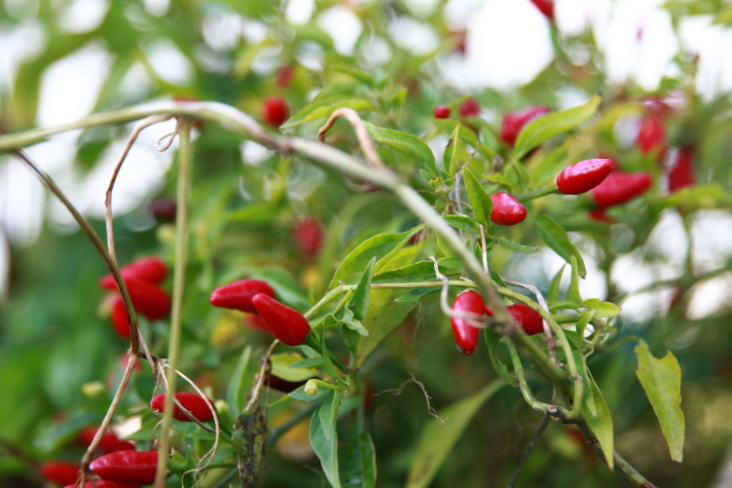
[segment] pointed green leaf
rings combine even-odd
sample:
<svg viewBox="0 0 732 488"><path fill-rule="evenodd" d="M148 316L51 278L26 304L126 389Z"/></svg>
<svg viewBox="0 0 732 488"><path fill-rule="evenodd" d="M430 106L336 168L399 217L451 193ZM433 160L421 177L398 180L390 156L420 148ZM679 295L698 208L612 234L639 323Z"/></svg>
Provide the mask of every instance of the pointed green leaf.
<svg viewBox="0 0 732 488"><path fill-rule="evenodd" d="M339 450L340 475L343 485L356 488L375 488L377 474L376 455L372 440L367 432L359 432L354 441L351 445L344 446Z"/></svg>
<svg viewBox="0 0 732 488"><path fill-rule="evenodd" d="M334 396L334 401L325 401L312 416L310 424L309 435L310 443L315 453L321 462L321 465L327 479L334 488L341 488L339 473L337 450L337 446L338 442L335 422L331 422L326 428L322 421L323 418L329 419L333 418L335 395Z"/></svg>
<svg viewBox="0 0 732 488"><path fill-rule="evenodd" d="M459 123L452 132L447 145L443 154L443 166L450 176L454 175L455 167L458 166L457 160L459 153L459 135L461 126Z"/></svg>
<svg viewBox="0 0 732 488"><path fill-rule="evenodd" d="M319 371L311 367L306 367L292 368L293 365L303 362L303 356L295 352L288 352L286 353L274 354L270 356L270 360L272 367L271 374L286 381L295 382L303 381L319 375Z"/></svg>
<svg viewBox="0 0 732 488"><path fill-rule="evenodd" d="M670 351L661 359L656 358L651 354L647 344L641 339L635 351L638 358L638 368L636 373L659 420L663 432L669 445L672 460L682 463L685 427L685 421L683 412L681 408L681 371L678 361Z"/></svg>
<svg viewBox="0 0 732 488"><path fill-rule="evenodd" d="M414 288L410 290L404 295L396 299L395 302L407 302L418 299L425 295L436 292L440 291L442 287L427 287L423 288Z"/></svg>
<svg viewBox="0 0 732 488"><path fill-rule="evenodd" d="M571 138L567 138L567 140L560 146L556 148L544 157L535 167L532 172L533 181L540 185L546 180L555 176L564 167L569 155L569 147L571 143Z"/></svg>
<svg viewBox="0 0 732 488"><path fill-rule="evenodd" d="M570 264L572 255L576 258L578 266L578 273L580 277L585 278L586 274L586 270L584 262L581 255L574 245L570 241L565 230L550 217L545 215L532 216L537 225L537 231L544 242L561 257Z"/></svg>
<svg viewBox="0 0 732 488"><path fill-rule="evenodd" d="M363 122L367 130L374 140L384 145L409 156L420 162L433 171L435 170L435 160L433 152L425 142L418 137L410 134L390 129L382 128L374 125L366 121Z"/></svg>
<svg viewBox="0 0 732 488"><path fill-rule="evenodd" d="M350 95L340 94L321 98L317 98L290 117L279 129L288 129L309 121L330 116L336 109L346 107L355 110L375 110L374 106L367 100L356 98L351 98Z"/></svg>
<svg viewBox="0 0 732 488"><path fill-rule="evenodd" d="M340 378L340 375L333 364L330 355L328 351L327 346L325 339L325 328L322 324L320 330L320 335L321 351L324 369L327 375L333 378Z"/></svg>
<svg viewBox="0 0 732 488"><path fill-rule="evenodd" d="M470 231L477 231L477 226L475 222L468 217L460 215L451 215L443 217L443 218L447 223L453 227L463 230Z"/></svg>
<svg viewBox="0 0 732 488"><path fill-rule="evenodd" d="M438 411L441 417L446 420L443 424L431 419L422 430L410 468L406 488L424 488L428 487L439 470L448 455L477 411L487 399L504 385L501 380L495 380L477 394Z"/></svg>
<svg viewBox="0 0 732 488"><path fill-rule="evenodd" d="M376 258L374 257L369 263L364 272L347 306L353 313L353 318L361 322L365 319L367 313L372 279Z"/></svg>
<svg viewBox="0 0 732 488"><path fill-rule="evenodd" d="M481 223L487 228L490 224L490 218L492 211L492 200L473 173L466 167L463 171L463 177L471 206L476 220Z"/></svg>
<svg viewBox="0 0 732 488"><path fill-rule="evenodd" d="M485 328L484 331L485 341L489 351L489 355L493 366L495 370L507 384L513 387L519 387L518 382L509 373L506 367L501 361L497 350L498 338L496 333L491 328Z"/></svg>
<svg viewBox="0 0 732 488"><path fill-rule="evenodd" d="M584 301L587 306L596 311L595 317L600 318L613 318L623 310L613 303L600 301L599 299L588 299Z"/></svg>
<svg viewBox="0 0 732 488"><path fill-rule="evenodd" d="M567 296L568 301L575 303L581 306L585 303L582 300L579 288L579 274L576 256L572 255L570 258L571 272L571 278Z"/></svg>
<svg viewBox="0 0 732 488"><path fill-rule="evenodd" d="M333 391L325 388L319 388L318 392L313 395L308 395L304 390L306 385L302 385L293 391L288 394L288 397L292 398L299 401L308 402L312 402L333 394Z"/></svg>
<svg viewBox="0 0 732 488"><path fill-rule="evenodd" d="M546 299L548 304L553 304L558 300L561 281L566 264L562 266L562 267L553 278L548 291Z"/></svg>
<svg viewBox="0 0 732 488"><path fill-rule="evenodd" d="M507 249L515 251L520 252L534 253L539 251L540 249L536 247L532 246L524 245L516 243L504 237L495 237L496 241L500 244Z"/></svg>
<svg viewBox="0 0 732 488"><path fill-rule="evenodd" d="M247 390L245 387L247 382L247 370L251 355L252 349L252 345L247 345L242 352L234 372L227 386L227 401L231 412L234 417L241 412L245 405Z"/></svg>
<svg viewBox="0 0 732 488"><path fill-rule="evenodd" d="M601 102L601 97L595 94L588 102L583 105L560 112L552 113L539 117L525 126L518 136L513 153L513 157L517 160L521 159L527 153L550 138L574 128L594 115Z"/></svg>
<svg viewBox="0 0 732 488"><path fill-rule="evenodd" d="M471 129L464 126L459 122L453 119L435 119L434 122L440 129L448 133L453 134L458 126L462 126L464 128L457 133L459 139L474 148L478 147L478 153L484 158L489 161L492 161L495 155L494 151L484 144L480 142L475 132Z"/></svg>
<svg viewBox="0 0 732 488"><path fill-rule="evenodd" d="M582 411L583 415L588 424L591 428L601 447L607 463L610 469L614 469L614 439L612 419L609 409L601 391L592 377L590 376L592 392L594 397L597 409L597 414L593 415L589 410L587 406L583 404Z"/></svg>

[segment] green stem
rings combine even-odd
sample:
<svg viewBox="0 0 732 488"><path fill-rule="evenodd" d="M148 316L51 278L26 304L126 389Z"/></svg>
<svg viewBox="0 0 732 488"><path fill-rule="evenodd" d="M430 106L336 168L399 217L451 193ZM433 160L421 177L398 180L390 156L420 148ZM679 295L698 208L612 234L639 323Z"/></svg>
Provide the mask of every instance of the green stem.
<svg viewBox="0 0 732 488"><path fill-rule="evenodd" d="M322 348L318 340L314 337L314 333L312 331L307 336L303 344L313 349L322 355ZM334 365L344 373L348 373L348 367L343 364L338 358L334 356L332 352L328 351L330 358Z"/></svg>
<svg viewBox="0 0 732 488"><path fill-rule="evenodd" d="M176 220L176 234L175 257L170 337L168 354L167 385L168 390L165 399L162 430L159 441L159 452L155 488L165 488L165 484L168 460L169 433L172 426L173 402L177 377L176 372L180 347L181 325L181 316L185 283L185 275L187 258L190 196L192 177L192 155L189 135L190 123L187 119L183 124L180 133L178 188L177 195L178 208Z"/></svg>
<svg viewBox="0 0 732 488"><path fill-rule="evenodd" d="M519 355L518 354L515 346L510 340L506 340L506 344L507 344L514 367L515 372L518 380L520 389L525 400L532 408L543 413L547 413L547 411L551 406L548 404L538 401L533 395L526 381L524 372Z"/></svg>
<svg viewBox="0 0 732 488"><path fill-rule="evenodd" d="M528 193L517 196L520 201L525 201L552 194L558 193L558 188L557 190L556 184L552 183L550 185L543 188L538 189Z"/></svg>

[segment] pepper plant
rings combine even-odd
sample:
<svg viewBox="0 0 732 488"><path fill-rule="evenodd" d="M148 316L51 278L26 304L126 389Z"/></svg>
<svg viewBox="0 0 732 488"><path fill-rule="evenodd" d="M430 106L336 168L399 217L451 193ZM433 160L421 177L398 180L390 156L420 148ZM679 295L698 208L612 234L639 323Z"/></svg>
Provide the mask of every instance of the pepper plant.
<svg viewBox="0 0 732 488"><path fill-rule="evenodd" d="M672 286L678 296L671 308L637 331L618 315L630 294L619 292L610 277L617 257L641 249L662 215L679 214L687 228L700 210L731 208L725 139L730 127L728 100L702 101L693 90L694 66L678 61L684 75L664 83L652 97L635 86L608 86L594 61L573 67L563 50L572 42L598 53L588 38L564 39L554 27L552 2L535 2L548 17L556 51L554 63L512 101L489 90L469 95L444 86L431 73L435 56L455 51L455 38L437 12L428 20L444 39L434 56L416 57L394 44L390 61L370 67L334 49L332 40L312 25L289 26L278 2L224 2L232 15L258 19L267 27L266 39L241 43L230 71L210 73L197 66L200 81L192 91L161 83L149 100L119 107L113 95L119 80L110 80L93 114L67 124L34 129L22 110L34 95L22 82L37 75L32 66L20 71L11 103L2 105L5 135L0 135L0 149L23 163L70 213L87 240L44 233L35 250L50 240L73 258L55 257L61 267L79 266L74 287L63 287L55 274L44 290L69 303L84 299L74 316L84 327L69 326L70 311L55 334L95 340L67 353L68 341L44 345L56 362L47 362L27 343L9 360L35 354L37 365L72 364L79 353L91 355L58 384L7 433L3 444L16 459L0 469L58 485L95 486L378 486L499 486L521 482L557 486L581 479L585 486L653 486L653 475L680 487L698 472L649 466L641 437L628 456L619 454L617 438L643 419L654 450L664 441L664 461L683 462L687 418L682 410L682 369L672 349L696 324L684 317L684 306L697 283L728 271L730 263L703 274L694 270L690 237L685 270L670 281L657 279L642 292ZM122 134L127 141L106 187L98 190L106 221L88 220L25 149L64 132L80 129L78 159L93 166L101 150ZM111 204L115 183L141 130L173 120L175 127L158 148L176 152L170 178L151 207L155 225L141 232L128 229ZM139 55L144 30L122 1L111 3L105 22L92 33L119 50L114 73L123 73ZM137 12L187 50L200 43L200 16L217 6L181 1L159 18ZM11 332L33 320L49 323L36 309L67 310L23 291L22 282L6 307ZM526 283L513 280L512 266L541 249L565 261L550 277L539 271ZM380 36L387 36L389 13L377 4L349 7ZM251 71L258 51L278 46L281 66L267 75ZM571 86L586 94L584 103L562 110L552 88ZM686 358L694 372L710 353L720 357L731 337L720 332L719 343ZM607 296L583 294L582 280L601 271L606 277ZM39 66L74 50L79 42L62 36ZM638 138L630 145L618 139L618 128L634 117L639 120ZM324 56L320 67L302 61L301 50L315 46ZM506 419L540 428L528 437ZM39 19L50 23L54 11L43 7ZM484 470L486 453L501 461ZM331 2L319 2L315 13L331 8ZM599 460L605 467L579 473ZM247 147L265 155L256 161ZM554 457L568 464L553 469ZM494 433L489 443L479 433Z"/></svg>

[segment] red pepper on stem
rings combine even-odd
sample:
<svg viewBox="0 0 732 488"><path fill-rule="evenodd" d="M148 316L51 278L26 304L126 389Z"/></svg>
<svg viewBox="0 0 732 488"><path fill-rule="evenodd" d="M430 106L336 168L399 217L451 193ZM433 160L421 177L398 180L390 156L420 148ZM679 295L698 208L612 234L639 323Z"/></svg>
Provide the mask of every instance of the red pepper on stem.
<svg viewBox="0 0 732 488"><path fill-rule="evenodd" d="M211 304L217 307L230 309L253 313L257 311L252 302L252 298L258 294L264 294L272 298L275 298L275 293L268 283L262 280L250 279L244 279L220 287L214 290L210 297Z"/></svg>
<svg viewBox="0 0 732 488"><path fill-rule="evenodd" d="M180 403L183 408L189 411L194 418L200 422L205 422L210 421L213 417L212 409L209 406L213 407L213 402L209 399L204 399L198 393L182 392L177 392L175 395L176 400ZM165 403L166 393L161 393L154 396L150 403L153 412L163 412ZM193 422L178 406L174 404L174 409L173 416L176 420L184 422Z"/></svg>
<svg viewBox="0 0 732 488"><path fill-rule="evenodd" d="M557 187L561 193L569 195L576 195L584 193L598 186L612 171L614 167L613 161L606 159L593 159L580 162L568 167L557 176L556 181Z"/></svg>
<svg viewBox="0 0 732 488"><path fill-rule="evenodd" d="M136 485L150 485L154 483L157 468L158 458L158 451L154 450L148 451L119 451L102 456L93 461L88 467L101 478L106 481Z"/></svg>
<svg viewBox="0 0 732 488"><path fill-rule="evenodd" d="M451 322L452 330L459 352L465 355L470 355L476 350L479 340L480 328L470 325L466 319L459 317L452 317ZM481 295L474 291L466 291L457 296L452 305L452 309L457 312L467 312L482 317L485 307L484 301Z"/></svg>
<svg viewBox="0 0 732 488"><path fill-rule="evenodd" d="M75 484L79 474L79 464L75 462L60 460L55 460L53 461L47 461L40 464L39 469L41 476L46 480L59 485Z"/></svg>
<svg viewBox="0 0 732 488"><path fill-rule="evenodd" d="M540 314L539 314L530 307L522 303L517 303L507 307L507 309L517 323L524 331L528 335L535 335L543 332L543 320ZM493 312L489 305L484 308L488 316L493 317Z"/></svg>
<svg viewBox="0 0 732 488"><path fill-rule="evenodd" d="M669 192L674 192L692 186L696 184L696 178L694 172L692 149L688 147L680 150L677 155L668 176L668 188Z"/></svg>
<svg viewBox="0 0 732 488"><path fill-rule="evenodd" d="M440 105L434 109L434 118L439 119L445 119L450 117L451 113L451 111L449 107L445 105Z"/></svg>
<svg viewBox="0 0 732 488"><path fill-rule="evenodd" d="M267 294L260 293L254 296L251 301L257 312L263 319L274 336L281 342L290 346L297 346L302 344L310 332L310 326L306 318L299 312L279 302Z"/></svg>
<svg viewBox="0 0 732 488"><path fill-rule="evenodd" d="M167 265L158 257L152 256L135 260L120 268L120 273L124 279L131 278L149 282L158 285L162 283L167 276ZM110 273L100 278L99 285L102 289L111 290L116 290L117 288L113 275Z"/></svg>
<svg viewBox="0 0 732 488"><path fill-rule="evenodd" d="M604 208L623 204L643 194L649 189L652 184L652 176L648 173L644 172L636 173L625 173L614 171L607 176L603 182L591 191L592 198L600 208Z"/></svg>
<svg viewBox="0 0 732 488"><path fill-rule="evenodd" d="M526 218L527 212L524 206L514 197L504 192L495 192L491 197L493 207L490 218L494 223L508 226L515 225L521 222Z"/></svg>

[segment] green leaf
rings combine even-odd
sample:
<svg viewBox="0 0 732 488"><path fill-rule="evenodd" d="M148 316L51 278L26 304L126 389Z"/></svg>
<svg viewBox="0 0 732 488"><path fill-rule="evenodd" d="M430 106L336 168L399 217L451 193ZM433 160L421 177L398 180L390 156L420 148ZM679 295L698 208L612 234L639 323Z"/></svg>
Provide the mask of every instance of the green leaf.
<svg viewBox="0 0 732 488"><path fill-rule="evenodd" d="M354 440L351 444L339 449L339 454L340 476L344 485L349 487L362 488L376 488L377 467L375 451L372 440L367 432L359 432Z"/></svg>
<svg viewBox="0 0 732 488"><path fill-rule="evenodd" d="M432 171L435 171L435 160L433 152L425 142L418 137L410 134L390 129L382 128L374 125L366 121L363 122L367 130L374 140L386 146L398 151L419 161Z"/></svg>
<svg viewBox="0 0 732 488"><path fill-rule="evenodd" d="M488 327L484 331L485 341L488 348L491 361L495 370L507 384L513 387L519 387L517 380L510 375L506 367L501 361L497 350L498 338L496 333Z"/></svg>
<svg viewBox="0 0 732 488"><path fill-rule="evenodd" d="M474 396L467 398L439 411L440 416L446 420L444 424L431 420L426 424L421 433L414 456L411 463L406 488L424 488L428 487L439 470L447 456L464 431L470 421L484 402L503 386L502 380L498 380L491 383Z"/></svg>
<svg viewBox="0 0 732 488"><path fill-rule="evenodd" d="M311 368L320 367L323 365L322 358L308 358L297 362L290 365L289 368L293 369L298 368Z"/></svg>
<svg viewBox="0 0 732 488"><path fill-rule="evenodd" d="M443 218L448 224L455 228L468 231L476 231L477 227L474 221L468 217L460 215L451 215L443 217Z"/></svg>
<svg viewBox="0 0 732 488"><path fill-rule="evenodd" d="M581 306L584 305L580 292L579 287L579 275L577 261L576 257L574 255L570 257L571 273L571 279L569 289L568 288L567 300Z"/></svg>
<svg viewBox="0 0 732 488"><path fill-rule="evenodd" d="M580 338L584 339L584 335L586 327L595 314L595 310L591 310L581 315L579 319L576 324L576 332Z"/></svg>
<svg viewBox="0 0 732 488"><path fill-rule="evenodd" d="M513 156L517 161L534 148L541 144L552 137L567 131L577 126L591 117L595 114L601 102L601 97L595 94L586 104L560 112L552 113L539 117L527 125L519 134L514 149Z"/></svg>
<svg viewBox="0 0 732 488"><path fill-rule="evenodd" d="M541 184L546 180L555 176L563 167L569 155L569 147L571 143L571 138L567 138L564 144L556 148L544 157L534 168L532 172L533 179L537 184Z"/></svg>
<svg viewBox="0 0 732 488"><path fill-rule="evenodd" d="M339 94L322 98L317 98L290 117L279 129L287 129L292 128L306 122L320 118L329 117L336 109L346 107L355 110L376 110L370 102L364 99L352 98L349 95Z"/></svg>
<svg viewBox="0 0 732 488"><path fill-rule="evenodd" d="M296 400L306 402L310 402L318 400L329 395L333 394L333 391L326 388L320 388L316 394L312 395L308 395L304 390L306 385L302 385L293 391L288 394L287 396Z"/></svg>
<svg viewBox="0 0 732 488"><path fill-rule="evenodd" d="M400 268L375 275L372 280L372 283L403 283L436 280L434 264L431 260L429 261L420 261ZM441 269L442 274L448 271Z"/></svg>
<svg viewBox="0 0 732 488"><path fill-rule="evenodd" d="M678 361L670 351L661 359L655 358L651 353L646 343L641 339L635 351L638 358L638 368L636 373L657 416L669 446L672 460L682 463L685 426L684 414L681 408L681 371Z"/></svg>
<svg viewBox="0 0 732 488"><path fill-rule="evenodd" d="M623 310L613 303L600 301L599 299L594 298L585 300L584 303L591 309L596 311L595 316L597 318L613 318Z"/></svg>
<svg viewBox="0 0 732 488"><path fill-rule="evenodd" d="M325 339L325 326L321 324L320 331L321 357L322 357L324 369L327 375L333 378L340 378L340 375L333 364L328 351L327 345Z"/></svg>
<svg viewBox="0 0 732 488"><path fill-rule="evenodd" d="M551 312L559 310L563 310L567 309L574 310L579 310L583 306L572 302L566 301L562 301L560 302L556 302L548 307Z"/></svg>
<svg viewBox="0 0 732 488"><path fill-rule="evenodd" d="M431 293L438 292L441 290L441 287L427 287L423 288L414 288L410 290L404 295L396 299L395 302L408 302L414 300Z"/></svg>
<svg viewBox="0 0 732 488"><path fill-rule="evenodd" d="M726 23L732 21L732 4L724 5L719 13L715 18L712 23L712 25L718 25Z"/></svg>
<svg viewBox="0 0 732 488"><path fill-rule="evenodd" d="M443 164L445 169L449 174L450 176L454 175L455 169L458 165L457 159L459 154L458 146L459 144L459 136L461 125L457 124L451 134L448 143L443 153Z"/></svg>
<svg viewBox="0 0 732 488"><path fill-rule="evenodd" d="M367 313L372 279L376 258L374 257L369 263L365 270L347 306L353 313L353 318L361 323L365 318Z"/></svg>
<svg viewBox="0 0 732 488"><path fill-rule="evenodd" d="M466 167L463 171L463 176L470 203L476 220L481 223L487 228L490 224L490 218L492 211L492 200L473 173Z"/></svg>
<svg viewBox="0 0 732 488"><path fill-rule="evenodd" d="M532 246L524 245L516 243L504 237L494 237L498 243L507 249L515 251L520 252L534 253L539 251L540 249L536 247Z"/></svg>
<svg viewBox="0 0 732 488"><path fill-rule="evenodd" d="M289 352L287 353L274 354L270 356L270 360L272 367L271 374L287 381L294 382L300 382L314 377L319 375L319 371L310 367L302 367L292 368L293 365L303 362L303 356L296 352Z"/></svg>
<svg viewBox="0 0 732 488"><path fill-rule="evenodd" d="M478 147L478 153L484 158L489 161L492 161L495 155L494 151L484 144L480 142L475 132L471 129L463 125L459 122L453 119L435 119L434 122L440 129L448 133L454 133L458 126L463 126L462 130L458 131L458 138L465 143L473 147L473 148Z"/></svg>
<svg viewBox="0 0 732 488"><path fill-rule="evenodd" d="M491 174L483 175L483 177L492 183L509 188L513 188L514 182L513 184L506 175L502 173L495 173Z"/></svg>
<svg viewBox="0 0 732 488"><path fill-rule="evenodd" d="M458 269L463 268L464 264L461 259L454 256L447 256L449 257L440 258L438 261L438 266L442 267L454 269Z"/></svg>
<svg viewBox="0 0 732 488"><path fill-rule="evenodd" d="M546 299L548 304L553 304L558 300L559 292L561 281L566 264L562 266L562 267L553 278L548 291Z"/></svg>
<svg viewBox="0 0 732 488"><path fill-rule="evenodd" d="M580 277L585 278L586 274L586 270L584 262L580 253L570 241L565 230L550 217L545 215L532 216L537 225L537 231L544 242L561 257L570 264L572 255L576 258L578 266L578 272Z"/></svg>
<svg viewBox="0 0 732 488"><path fill-rule="evenodd" d="M336 422L330 421L324 424L323 419L333 419L337 414L338 405L335 405L337 395L334 395L333 401L325 401L312 416L310 424L309 435L310 443L315 453L321 462L321 465L327 479L334 488L341 488L339 473L337 446L338 442L336 428Z"/></svg>
<svg viewBox="0 0 732 488"><path fill-rule="evenodd" d="M582 413L588 424L592 430L601 447L607 463L610 469L614 469L614 440L612 418L609 409L602 393L593 378L590 376L592 392L596 403L597 414L593 415L585 403L582 408Z"/></svg>
<svg viewBox="0 0 732 488"><path fill-rule="evenodd" d="M371 260L375 257L380 264L382 258L389 256L392 251L397 251L403 247L414 233L415 229L411 231L399 234L379 234L363 242L357 247L345 258L336 272L330 284L329 291L338 286L341 281L347 284L356 284L360 279L364 270ZM377 264L374 271L378 273L379 267Z"/></svg>
<svg viewBox="0 0 732 488"><path fill-rule="evenodd" d="M247 345L242 352L234 372L227 386L227 401L231 412L235 418L245 407L247 390L245 387L248 377L247 372L252 350L252 345Z"/></svg>

